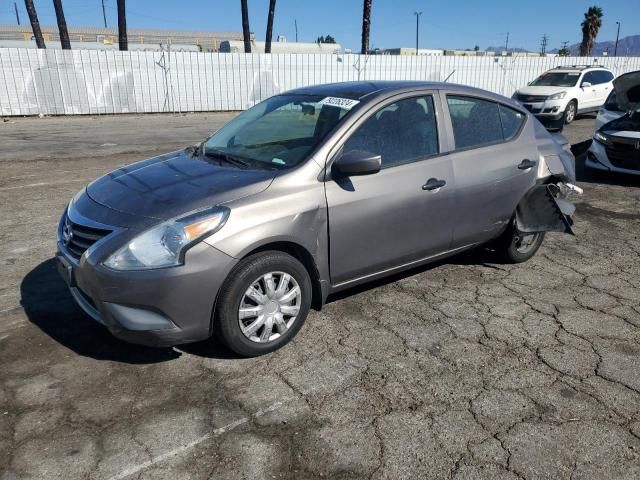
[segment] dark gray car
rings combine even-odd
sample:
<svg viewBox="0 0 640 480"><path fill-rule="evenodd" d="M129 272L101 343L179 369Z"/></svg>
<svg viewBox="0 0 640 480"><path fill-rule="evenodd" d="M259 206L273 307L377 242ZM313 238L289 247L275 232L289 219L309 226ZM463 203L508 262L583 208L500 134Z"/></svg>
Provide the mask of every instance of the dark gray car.
<svg viewBox="0 0 640 480"><path fill-rule="evenodd" d="M234 351L247 356L263 354L284 345L299 331L311 307L320 308L331 293L490 242L497 255L509 262L522 262L534 255L547 231L571 232L572 205L565 200L574 180L574 159L569 150L548 133L527 111L511 100L480 90L448 84L413 82L352 82L301 88L272 97L241 114L201 144L117 169L92 183L76 195L63 214L58 228L59 267L75 299L89 315L106 326L115 336L133 342L162 346L197 341L218 334Z"/></svg>

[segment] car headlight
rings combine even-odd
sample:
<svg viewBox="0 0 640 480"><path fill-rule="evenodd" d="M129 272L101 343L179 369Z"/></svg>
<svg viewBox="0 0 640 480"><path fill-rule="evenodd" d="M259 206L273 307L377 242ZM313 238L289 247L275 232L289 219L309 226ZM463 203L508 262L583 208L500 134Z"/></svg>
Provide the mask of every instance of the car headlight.
<svg viewBox="0 0 640 480"><path fill-rule="evenodd" d="M566 91L562 91L555 94L551 95L547 97L547 100L558 100L563 99L566 95L567 92Z"/></svg>
<svg viewBox="0 0 640 480"><path fill-rule="evenodd" d="M138 270L170 267L182 264L185 251L206 236L213 234L224 226L229 215L229 209L225 207L215 207L186 215L177 219L170 220L141 233L115 252L104 262L105 266L115 270Z"/></svg>
<svg viewBox="0 0 640 480"><path fill-rule="evenodd" d="M607 144L611 141L610 140L609 136L605 134L598 131L594 135L594 139L606 145Z"/></svg>

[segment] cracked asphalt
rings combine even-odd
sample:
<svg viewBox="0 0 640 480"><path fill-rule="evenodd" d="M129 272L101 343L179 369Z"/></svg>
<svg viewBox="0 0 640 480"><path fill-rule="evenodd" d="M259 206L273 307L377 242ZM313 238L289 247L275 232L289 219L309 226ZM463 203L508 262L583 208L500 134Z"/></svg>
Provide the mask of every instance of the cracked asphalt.
<svg viewBox="0 0 640 480"><path fill-rule="evenodd" d="M0 124L0 266L0 479L255 479L270 478L403 479L640 479L640 179L578 171L585 194L577 200L576 237L550 233L535 259L523 265L496 265L487 251L476 251L335 297L321 312L312 312L298 337L282 350L258 359L237 359L215 341L169 349L151 349L119 342L80 311L59 279L53 261L56 222L67 201L90 180L122 164L193 143L228 120L232 114L15 119ZM593 116L577 120L566 133L579 150L592 135Z"/></svg>

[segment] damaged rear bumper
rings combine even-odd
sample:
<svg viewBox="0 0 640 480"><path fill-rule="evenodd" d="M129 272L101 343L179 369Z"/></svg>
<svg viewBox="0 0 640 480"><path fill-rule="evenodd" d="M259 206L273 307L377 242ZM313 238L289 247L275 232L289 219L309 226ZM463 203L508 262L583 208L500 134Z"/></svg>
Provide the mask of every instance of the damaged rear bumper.
<svg viewBox="0 0 640 480"><path fill-rule="evenodd" d="M549 231L566 233L574 235L572 227L573 223L572 217L575 211L575 205L566 199L566 190L582 191L571 185L544 184L535 186L529 190L518 206L516 212L516 224L519 231L526 233Z"/></svg>

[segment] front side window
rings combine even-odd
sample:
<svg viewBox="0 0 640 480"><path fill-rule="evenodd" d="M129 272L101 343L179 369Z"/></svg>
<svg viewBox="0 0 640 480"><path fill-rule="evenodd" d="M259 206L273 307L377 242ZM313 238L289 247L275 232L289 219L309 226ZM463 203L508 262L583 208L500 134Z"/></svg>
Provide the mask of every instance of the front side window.
<svg viewBox="0 0 640 480"><path fill-rule="evenodd" d="M412 162L438 153L438 134L433 99L431 95L400 100L384 107L369 117L344 144L343 153L355 150L362 150L381 155L383 168Z"/></svg>
<svg viewBox="0 0 640 480"><path fill-rule="evenodd" d="M548 86L571 87L575 86L580 76L580 72L545 72L530 83L531 86Z"/></svg>
<svg viewBox="0 0 640 480"><path fill-rule="evenodd" d="M310 154L359 102L353 100L313 95L279 95L271 98L242 113L203 143L203 154L229 156L258 167L283 169L292 167L304 161Z"/></svg>
<svg viewBox="0 0 640 480"><path fill-rule="evenodd" d="M581 84L587 82L593 85L597 83L597 78L596 80L594 72L586 72L581 82Z"/></svg>

